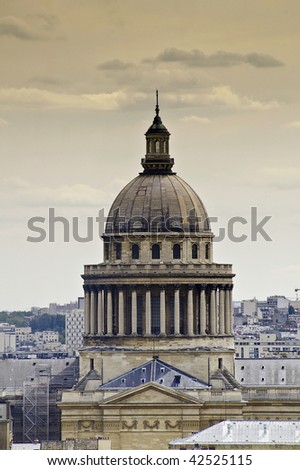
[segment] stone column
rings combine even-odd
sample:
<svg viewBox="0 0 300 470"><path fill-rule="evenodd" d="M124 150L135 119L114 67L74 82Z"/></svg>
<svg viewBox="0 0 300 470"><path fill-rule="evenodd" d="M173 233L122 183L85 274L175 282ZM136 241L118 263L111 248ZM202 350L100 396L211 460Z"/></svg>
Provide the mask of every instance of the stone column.
<svg viewBox="0 0 300 470"><path fill-rule="evenodd" d="M107 292L107 333L108 335L112 335L112 293L110 287Z"/></svg>
<svg viewBox="0 0 300 470"><path fill-rule="evenodd" d="M216 335L216 286L211 286L210 297L210 334L212 335Z"/></svg>
<svg viewBox="0 0 300 470"><path fill-rule="evenodd" d="M224 335L225 331L225 297L224 286L220 286L219 289L219 333L220 335Z"/></svg>
<svg viewBox="0 0 300 470"><path fill-rule="evenodd" d="M175 286L174 299L174 334L176 335L180 335L180 295L179 286Z"/></svg>
<svg viewBox="0 0 300 470"><path fill-rule="evenodd" d="M146 286L147 291L146 289L145 310L145 326L146 330L145 332L146 336L150 336L151 334L151 292L149 286Z"/></svg>
<svg viewBox="0 0 300 470"><path fill-rule="evenodd" d="M90 332L93 336L95 333L95 291L93 287L91 291L90 302Z"/></svg>
<svg viewBox="0 0 300 470"><path fill-rule="evenodd" d="M133 335L137 335L137 293L135 288L133 288L131 296L131 334Z"/></svg>
<svg viewBox="0 0 300 470"><path fill-rule="evenodd" d="M225 295L225 334L231 334L231 318L232 314L231 303L231 286L229 285L226 286Z"/></svg>
<svg viewBox="0 0 300 470"><path fill-rule="evenodd" d="M88 289L86 288L85 287L85 291L84 310L84 317L85 329L84 327L85 334L89 334L90 332L90 293Z"/></svg>
<svg viewBox="0 0 300 470"><path fill-rule="evenodd" d="M201 285L200 288L200 334L202 335L206 335L207 333L206 329L207 327L207 311L206 296L205 285Z"/></svg>
<svg viewBox="0 0 300 470"><path fill-rule="evenodd" d="M118 335L123 336L124 336L124 294L122 286L118 291Z"/></svg>
<svg viewBox="0 0 300 470"><path fill-rule="evenodd" d="M165 336L166 334L166 305L165 290L165 286L160 286L160 335Z"/></svg>
<svg viewBox="0 0 300 470"><path fill-rule="evenodd" d="M98 335L102 335L103 329L103 324L102 301L102 291L100 287L97 292L97 327L96 332Z"/></svg>
<svg viewBox="0 0 300 470"><path fill-rule="evenodd" d="M194 326L193 309L194 311L193 304L193 286L189 285L188 288L187 308L187 334L190 336L194 335Z"/></svg>
<svg viewBox="0 0 300 470"><path fill-rule="evenodd" d="M233 285L230 285L229 290L229 317L228 322L229 330L229 334L232 334L232 326L233 320L232 303L232 295Z"/></svg>

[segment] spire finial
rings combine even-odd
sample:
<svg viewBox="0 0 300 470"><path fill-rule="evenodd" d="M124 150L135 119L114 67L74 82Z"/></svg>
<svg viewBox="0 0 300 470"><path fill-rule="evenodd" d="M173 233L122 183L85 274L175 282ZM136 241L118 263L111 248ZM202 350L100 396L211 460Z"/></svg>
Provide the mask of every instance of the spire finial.
<svg viewBox="0 0 300 470"><path fill-rule="evenodd" d="M159 115L159 111L158 96L158 90L156 90L156 107L155 109L157 117Z"/></svg>

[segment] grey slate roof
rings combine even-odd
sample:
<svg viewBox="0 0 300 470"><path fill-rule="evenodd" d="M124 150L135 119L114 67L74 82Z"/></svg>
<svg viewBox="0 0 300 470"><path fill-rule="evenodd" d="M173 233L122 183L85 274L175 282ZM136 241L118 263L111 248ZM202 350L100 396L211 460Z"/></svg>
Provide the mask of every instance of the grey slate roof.
<svg viewBox="0 0 300 470"><path fill-rule="evenodd" d="M211 377L211 379L215 379L222 380L225 389L231 389L240 388L241 386L240 384L235 378L232 374L230 374L228 370L224 369L218 369Z"/></svg>
<svg viewBox="0 0 300 470"><path fill-rule="evenodd" d="M162 175L164 174L141 174L131 181L124 187L116 198L111 207L108 217L105 230L105 234L124 232L162 232L183 230L186 232L193 232L201 230L210 230L207 212L200 198L190 186L178 176L174 174Z"/></svg>
<svg viewBox="0 0 300 470"><path fill-rule="evenodd" d="M153 359L106 383L99 387L101 389L131 388L136 387L144 383L153 382L172 388L187 389L205 389L210 388L208 384L189 374L178 369L177 368L154 357Z"/></svg>

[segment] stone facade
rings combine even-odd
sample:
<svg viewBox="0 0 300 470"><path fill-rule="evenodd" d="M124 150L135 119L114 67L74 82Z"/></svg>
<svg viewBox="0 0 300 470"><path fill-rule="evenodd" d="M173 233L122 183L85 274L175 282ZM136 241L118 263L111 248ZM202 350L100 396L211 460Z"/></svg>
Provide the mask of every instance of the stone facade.
<svg viewBox="0 0 300 470"><path fill-rule="evenodd" d="M161 121L157 102L155 119L146 133L146 156L142 160L143 172L126 185L112 204L104 234L104 259L102 263L85 266L83 275L85 298L85 324L84 347L80 352L80 381L73 391L64 392L60 403L62 438L110 438L112 449L167 449L169 441L206 428L227 418L236 419L261 419L271 414L275 420L285 409L285 414L296 419L300 418L299 396L291 396L288 402L281 396L274 402L253 392L247 394L234 379L234 347L232 327L232 291L234 275L230 264L218 264L213 261L213 237L204 205L192 188L172 171L174 162L169 153L169 133ZM157 356L170 367L188 374L204 384L203 389L188 387L177 388L153 382L153 378L134 386L108 387L108 382L138 367Z"/></svg>

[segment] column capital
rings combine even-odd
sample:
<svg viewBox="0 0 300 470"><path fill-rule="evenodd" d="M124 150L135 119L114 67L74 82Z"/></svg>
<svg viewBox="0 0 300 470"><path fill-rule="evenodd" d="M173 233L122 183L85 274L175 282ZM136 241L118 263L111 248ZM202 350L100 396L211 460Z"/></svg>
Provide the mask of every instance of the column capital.
<svg viewBox="0 0 300 470"><path fill-rule="evenodd" d="M194 284L188 284L188 288L189 290L193 290L195 286Z"/></svg>
<svg viewBox="0 0 300 470"><path fill-rule="evenodd" d="M228 284L224 286L226 290L233 290L233 284Z"/></svg>

